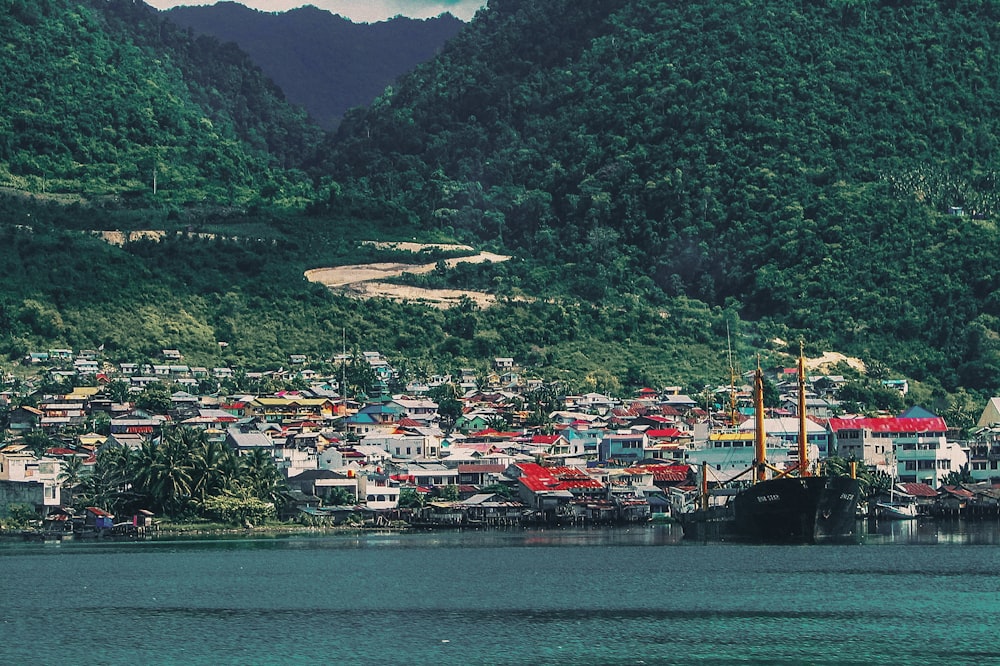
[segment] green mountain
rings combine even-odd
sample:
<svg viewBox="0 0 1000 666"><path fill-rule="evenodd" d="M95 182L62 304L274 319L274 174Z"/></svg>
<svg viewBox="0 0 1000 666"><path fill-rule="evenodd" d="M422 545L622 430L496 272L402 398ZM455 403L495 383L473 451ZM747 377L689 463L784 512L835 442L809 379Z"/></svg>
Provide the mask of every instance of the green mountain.
<svg viewBox="0 0 1000 666"><path fill-rule="evenodd" d="M430 58L465 25L449 13L426 21L399 16L372 24L356 23L311 5L279 13L254 10L234 2L219 2L213 5L174 7L164 14L177 24L226 42L234 42L251 57L282 90L290 101L303 107L318 124L329 129L334 128L349 108L367 105L399 77Z"/></svg>
<svg viewBox="0 0 1000 666"><path fill-rule="evenodd" d="M945 391L1000 389L1000 306L996 174L1000 96L1000 5L992 2L711 2L667 3L648 0L494 1L435 58L415 70L366 109L349 112L333 136L324 137L236 47L181 31L141 3L124 0L0 0L0 30L9 46L1 65L0 182L20 194L0 200L0 268L7 277L0 301L0 349L12 360L35 348L104 346L111 358L147 358L163 347L181 347L192 362L257 367L282 363L292 352L327 358L344 344L379 349L419 372L482 363L494 356L514 356L532 372L579 389L613 390L645 384L686 383L691 391L724 378L727 329L741 358L763 349L776 363L803 336L811 353L831 348L869 360L872 377L900 373L917 380L912 398L948 406ZM508 299L486 310L469 303L447 310L339 297L303 279L305 269L370 261L435 261L444 255L407 256L361 244L361 240L461 240L516 255L512 262L443 269L402 279L413 285L487 289ZM164 240L109 245L86 233L98 229L163 229ZM41 201L57 194L77 203L59 206Z"/></svg>
<svg viewBox="0 0 1000 666"><path fill-rule="evenodd" d="M240 50L207 37L194 37L172 25L144 3L125 0L1 0L0 31L5 46L0 65L0 185L35 193L65 193L92 198L118 194L154 203L204 201L237 204L264 198L294 198L308 192L309 182L294 171L313 151L322 131L308 123L305 113L290 106L280 92Z"/></svg>
<svg viewBox="0 0 1000 666"><path fill-rule="evenodd" d="M440 57L420 67L367 109L348 115L324 156L324 173L417 213L427 228L442 228L512 248L559 275L555 288L592 302L614 303L624 293L692 297L760 322L766 336L792 340L800 334L817 343L878 360L913 377L991 390L1000 387L1000 254L996 253L1000 126L1000 3L975 0L898 2L869 0L697 0L682 3L653 0L491 0L488 11L448 45Z"/></svg>

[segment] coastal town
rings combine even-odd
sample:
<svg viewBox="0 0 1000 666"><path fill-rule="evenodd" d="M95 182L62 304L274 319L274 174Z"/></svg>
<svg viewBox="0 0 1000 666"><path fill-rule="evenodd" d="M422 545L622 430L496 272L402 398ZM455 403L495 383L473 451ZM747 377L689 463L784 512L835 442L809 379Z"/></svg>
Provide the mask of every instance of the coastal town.
<svg viewBox="0 0 1000 666"><path fill-rule="evenodd" d="M572 524L630 524L674 519L697 502L699 473L715 488L737 479L753 464L755 422L750 394L741 377L693 396L676 387L643 388L626 397L593 393L566 395L540 380L525 377L514 358L494 358L485 374L469 369L404 382L387 358L374 350L315 362L302 354L289 357L287 369L264 372L188 366L180 349L163 349L156 362L112 364L97 350L52 349L25 357L26 374L5 376L1 399L5 440L0 445L0 519L6 527L20 519L47 536L142 534L162 518L130 490L128 480L119 480L117 493L97 495L92 480L101 460L118 451L128 460L154 451L178 431L217 451L272 465L276 473L263 511L226 513L209 501L233 495L179 483L169 491L171 505L179 514L200 491L202 506L216 506L216 516L248 526L264 518L311 526L404 524L421 528ZM1000 478L1000 398L991 399L970 436L950 428L944 419L916 405L899 414L848 415L837 398L844 376L816 373L799 380L797 368L778 367L766 372L780 399L763 420L769 464L790 469L798 464L799 408L804 404L808 459L816 467L839 460L856 461L868 476L885 480L886 500L905 498L923 514L997 511L1000 495L993 483ZM345 395L347 364L366 371L371 395ZM885 386L906 394L905 380L884 380Z"/></svg>

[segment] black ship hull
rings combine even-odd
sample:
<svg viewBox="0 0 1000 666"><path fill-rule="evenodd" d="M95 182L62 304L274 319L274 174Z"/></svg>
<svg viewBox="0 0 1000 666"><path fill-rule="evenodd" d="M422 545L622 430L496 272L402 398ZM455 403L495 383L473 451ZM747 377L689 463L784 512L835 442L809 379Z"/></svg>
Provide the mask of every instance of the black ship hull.
<svg viewBox="0 0 1000 666"><path fill-rule="evenodd" d="M686 538L698 540L740 541L762 543L813 543L850 541L856 538L856 514L859 495L858 480L847 477L816 477L786 477L762 481L737 494L726 506L698 510L682 515L680 519Z"/></svg>

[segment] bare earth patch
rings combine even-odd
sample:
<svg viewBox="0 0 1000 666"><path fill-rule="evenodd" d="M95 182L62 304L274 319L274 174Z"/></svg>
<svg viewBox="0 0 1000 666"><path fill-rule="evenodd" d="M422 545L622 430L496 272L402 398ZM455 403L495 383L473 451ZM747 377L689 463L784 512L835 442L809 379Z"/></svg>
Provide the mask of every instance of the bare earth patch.
<svg viewBox="0 0 1000 666"><path fill-rule="evenodd" d="M858 358L846 356L840 353L827 351L821 356L817 358L805 358L804 362L807 369L818 370L827 370L841 362L845 362L852 368L863 373L866 369L864 362Z"/></svg>
<svg viewBox="0 0 1000 666"><path fill-rule="evenodd" d="M456 305L464 297L470 299L482 307L487 307L496 301L495 296L484 292L444 289L427 289L386 283L381 281L406 274L424 274L435 270L437 262L423 264L377 263L313 269L305 272L305 276L309 281L322 284L332 289L362 298L385 298L399 302L417 302L445 309ZM378 247L417 252L425 249L456 250L474 250L467 246L442 244L388 243L368 242ZM445 266L450 268L462 263L504 262L511 257L487 252L481 252L475 255L445 259Z"/></svg>

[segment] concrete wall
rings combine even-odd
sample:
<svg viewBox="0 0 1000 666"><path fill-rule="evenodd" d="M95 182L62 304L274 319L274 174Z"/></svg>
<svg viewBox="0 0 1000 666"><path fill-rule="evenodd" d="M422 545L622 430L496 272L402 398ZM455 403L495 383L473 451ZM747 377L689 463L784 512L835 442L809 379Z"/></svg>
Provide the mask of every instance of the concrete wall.
<svg viewBox="0 0 1000 666"><path fill-rule="evenodd" d="M0 481L0 517L9 517L9 504L25 504L34 507L36 511L41 511L44 506L44 487L42 483L32 482Z"/></svg>

